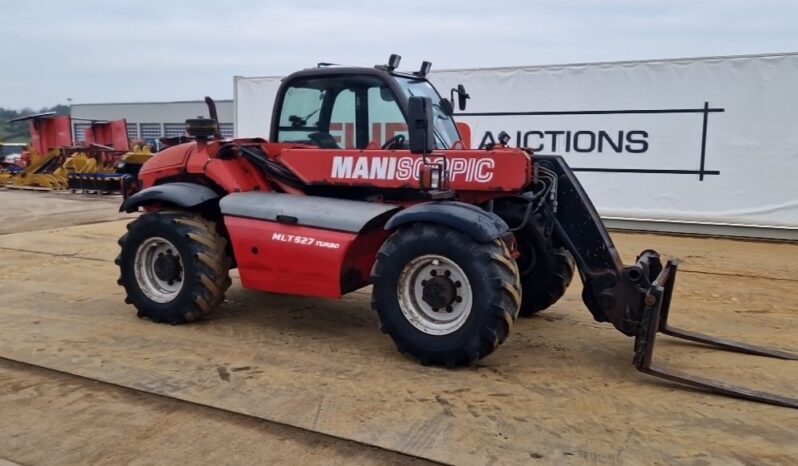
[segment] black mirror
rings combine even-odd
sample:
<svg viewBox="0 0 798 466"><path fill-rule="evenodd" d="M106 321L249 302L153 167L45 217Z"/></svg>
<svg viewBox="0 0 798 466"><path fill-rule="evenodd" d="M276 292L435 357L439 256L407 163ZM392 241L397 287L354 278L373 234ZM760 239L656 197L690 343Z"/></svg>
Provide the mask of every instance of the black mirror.
<svg viewBox="0 0 798 466"><path fill-rule="evenodd" d="M458 84L457 90L458 96L458 107L460 111L464 111L466 108L466 102L470 97L465 88L463 84Z"/></svg>
<svg viewBox="0 0 798 466"><path fill-rule="evenodd" d="M454 103L454 94L457 94L458 103L458 107L460 111L464 111L466 108L466 102L470 97L465 88L463 84L458 84L457 88L451 89L451 100L452 106Z"/></svg>
<svg viewBox="0 0 798 466"><path fill-rule="evenodd" d="M408 122L409 144L411 153L416 154L426 154L431 153L434 149L434 134L432 100L428 97L414 96L409 98L408 105Z"/></svg>

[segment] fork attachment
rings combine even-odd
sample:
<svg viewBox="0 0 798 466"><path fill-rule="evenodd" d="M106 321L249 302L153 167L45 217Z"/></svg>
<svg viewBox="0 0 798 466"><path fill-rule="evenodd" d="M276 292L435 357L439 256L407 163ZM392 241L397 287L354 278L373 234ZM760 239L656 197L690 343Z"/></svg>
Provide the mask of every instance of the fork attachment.
<svg viewBox="0 0 798 466"><path fill-rule="evenodd" d="M659 254L651 250L643 251L634 265L625 266L597 211L573 172L562 157L535 155L535 172L545 189L526 197L544 217L556 243L569 251L578 267L583 284L582 299L597 322L609 322L622 333L635 338L635 351L634 362L638 370L654 376L735 397L798 409L798 399L756 391L651 365L657 332L723 349L763 356L796 360L798 355L673 328L668 325L668 316L678 263L672 259L663 267Z"/></svg>
<svg viewBox="0 0 798 466"><path fill-rule="evenodd" d="M661 378L734 397L780 406L798 409L798 399L750 389L658 366L652 364L656 336L658 332L668 335L712 346L721 349L762 356L791 360L798 360L798 355L786 352L715 337L672 327L668 324L669 309L678 265L676 261L671 259L651 283L644 298L644 306L642 310L639 332L635 338L635 347L634 364L639 371ZM659 261L658 256L644 254L643 258L650 261ZM650 270L658 269L656 264L651 263Z"/></svg>

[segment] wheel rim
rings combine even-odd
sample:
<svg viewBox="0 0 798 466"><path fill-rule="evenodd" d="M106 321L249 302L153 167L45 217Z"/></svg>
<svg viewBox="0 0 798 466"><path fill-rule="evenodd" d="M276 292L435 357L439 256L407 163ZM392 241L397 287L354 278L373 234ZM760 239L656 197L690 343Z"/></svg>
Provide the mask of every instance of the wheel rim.
<svg viewBox="0 0 798 466"><path fill-rule="evenodd" d="M424 255L407 262L400 275L397 286L397 291L400 307L406 319L418 330L431 335L444 335L452 333L461 328L470 315L472 306L472 291L470 283L465 273L454 261L439 255Z"/></svg>
<svg viewBox="0 0 798 466"><path fill-rule="evenodd" d="M166 303L172 301L180 293L184 282L183 278L184 272L182 259L176 247L166 239L159 237L151 237L144 241L137 249L134 264L135 276L139 287L146 297L158 303Z"/></svg>

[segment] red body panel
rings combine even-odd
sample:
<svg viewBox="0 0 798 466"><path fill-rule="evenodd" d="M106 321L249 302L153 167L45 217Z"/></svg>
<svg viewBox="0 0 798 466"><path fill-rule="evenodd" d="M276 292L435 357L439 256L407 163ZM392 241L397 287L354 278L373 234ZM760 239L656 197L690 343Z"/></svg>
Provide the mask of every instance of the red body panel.
<svg viewBox="0 0 798 466"><path fill-rule="evenodd" d="M72 146L73 142L71 124L71 118L68 116L59 116L51 118L38 118L30 120L29 124L29 128L31 136L31 144L37 153L43 155L47 154L51 149Z"/></svg>
<svg viewBox="0 0 798 466"><path fill-rule="evenodd" d="M199 180L209 180L227 192L242 192L255 190L266 191L272 191L271 186L259 169L254 166L246 160L238 157L234 159L223 159L217 157L222 142L213 142L209 144L202 142L193 142L179 145L165 149L149 160L143 165L139 175L143 188L149 187L171 178L188 177L194 176Z"/></svg>
<svg viewBox="0 0 798 466"><path fill-rule="evenodd" d="M246 192L255 190L262 191L272 191L271 187L259 170L247 161L242 159L234 160L210 159L202 170L195 171L189 166L189 173L194 174L203 174L213 181L227 192Z"/></svg>
<svg viewBox="0 0 798 466"><path fill-rule="evenodd" d="M408 151L364 150L360 151L347 150L301 149L284 149L278 159L305 182L311 184L337 185L419 189L418 169L423 162L421 156L412 154ZM427 160L432 163L441 163L444 152L450 176L449 188L458 191L518 192L530 183L532 176L532 159L526 152L516 149L497 149L492 151L476 150L449 150L428 155Z"/></svg>
<svg viewBox="0 0 798 466"><path fill-rule="evenodd" d="M326 230L252 219L227 216L224 220L231 239L242 283L245 288L263 291L296 295L338 298L343 294L368 284L368 275L375 260L378 249L389 233L380 228L359 234Z"/></svg>
<svg viewBox="0 0 798 466"><path fill-rule="evenodd" d="M195 144L191 143L187 143L165 149L145 162L140 170L139 177L142 183L143 188L149 187L167 179L185 174L186 172L186 166L189 157L194 150Z"/></svg>
<svg viewBox="0 0 798 466"><path fill-rule="evenodd" d="M84 131L85 141L88 144L97 144L110 147L115 150L126 152L130 150L126 120L121 119L103 123L94 123Z"/></svg>

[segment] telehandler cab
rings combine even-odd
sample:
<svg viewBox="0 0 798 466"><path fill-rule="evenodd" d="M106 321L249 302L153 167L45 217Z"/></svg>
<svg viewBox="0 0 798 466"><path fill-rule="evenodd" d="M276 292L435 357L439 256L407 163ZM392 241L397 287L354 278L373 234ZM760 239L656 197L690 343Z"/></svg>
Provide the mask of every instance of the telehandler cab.
<svg viewBox="0 0 798 466"><path fill-rule="evenodd" d="M462 86L452 90L452 100L442 98L427 79L428 61L415 73L398 72L399 56L392 55L388 65L363 68L324 65L296 72L283 80L276 97L269 139L221 139L214 104L208 97L210 117L187 120L187 131L194 140L166 149L144 164L137 180L128 179L122 212L143 211L120 240L120 282L141 317L174 325L199 319L221 303L231 282L227 271L236 266L244 288L276 293L334 298L372 284L372 306L379 316L381 331L390 335L399 350L426 364L453 366L476 363L505 341L517 316L530 316L552 305L566 292L576 266L583 284L582 300L595 319L635 338L634 364L642 372L729 395L796 408L797 399L759 392L652 366L651 361L657 332L732 350L787 359L798 359L797 355L715 338L670 327L667 322L678 262L672 259L663 264L656 251L644 250L633 265L624 265L592 203L565 161L559 156L535 156L530 150L506 147L506 141L479 151L465 148L453 119L455 103L463 110L468 96Z"/></svg>

